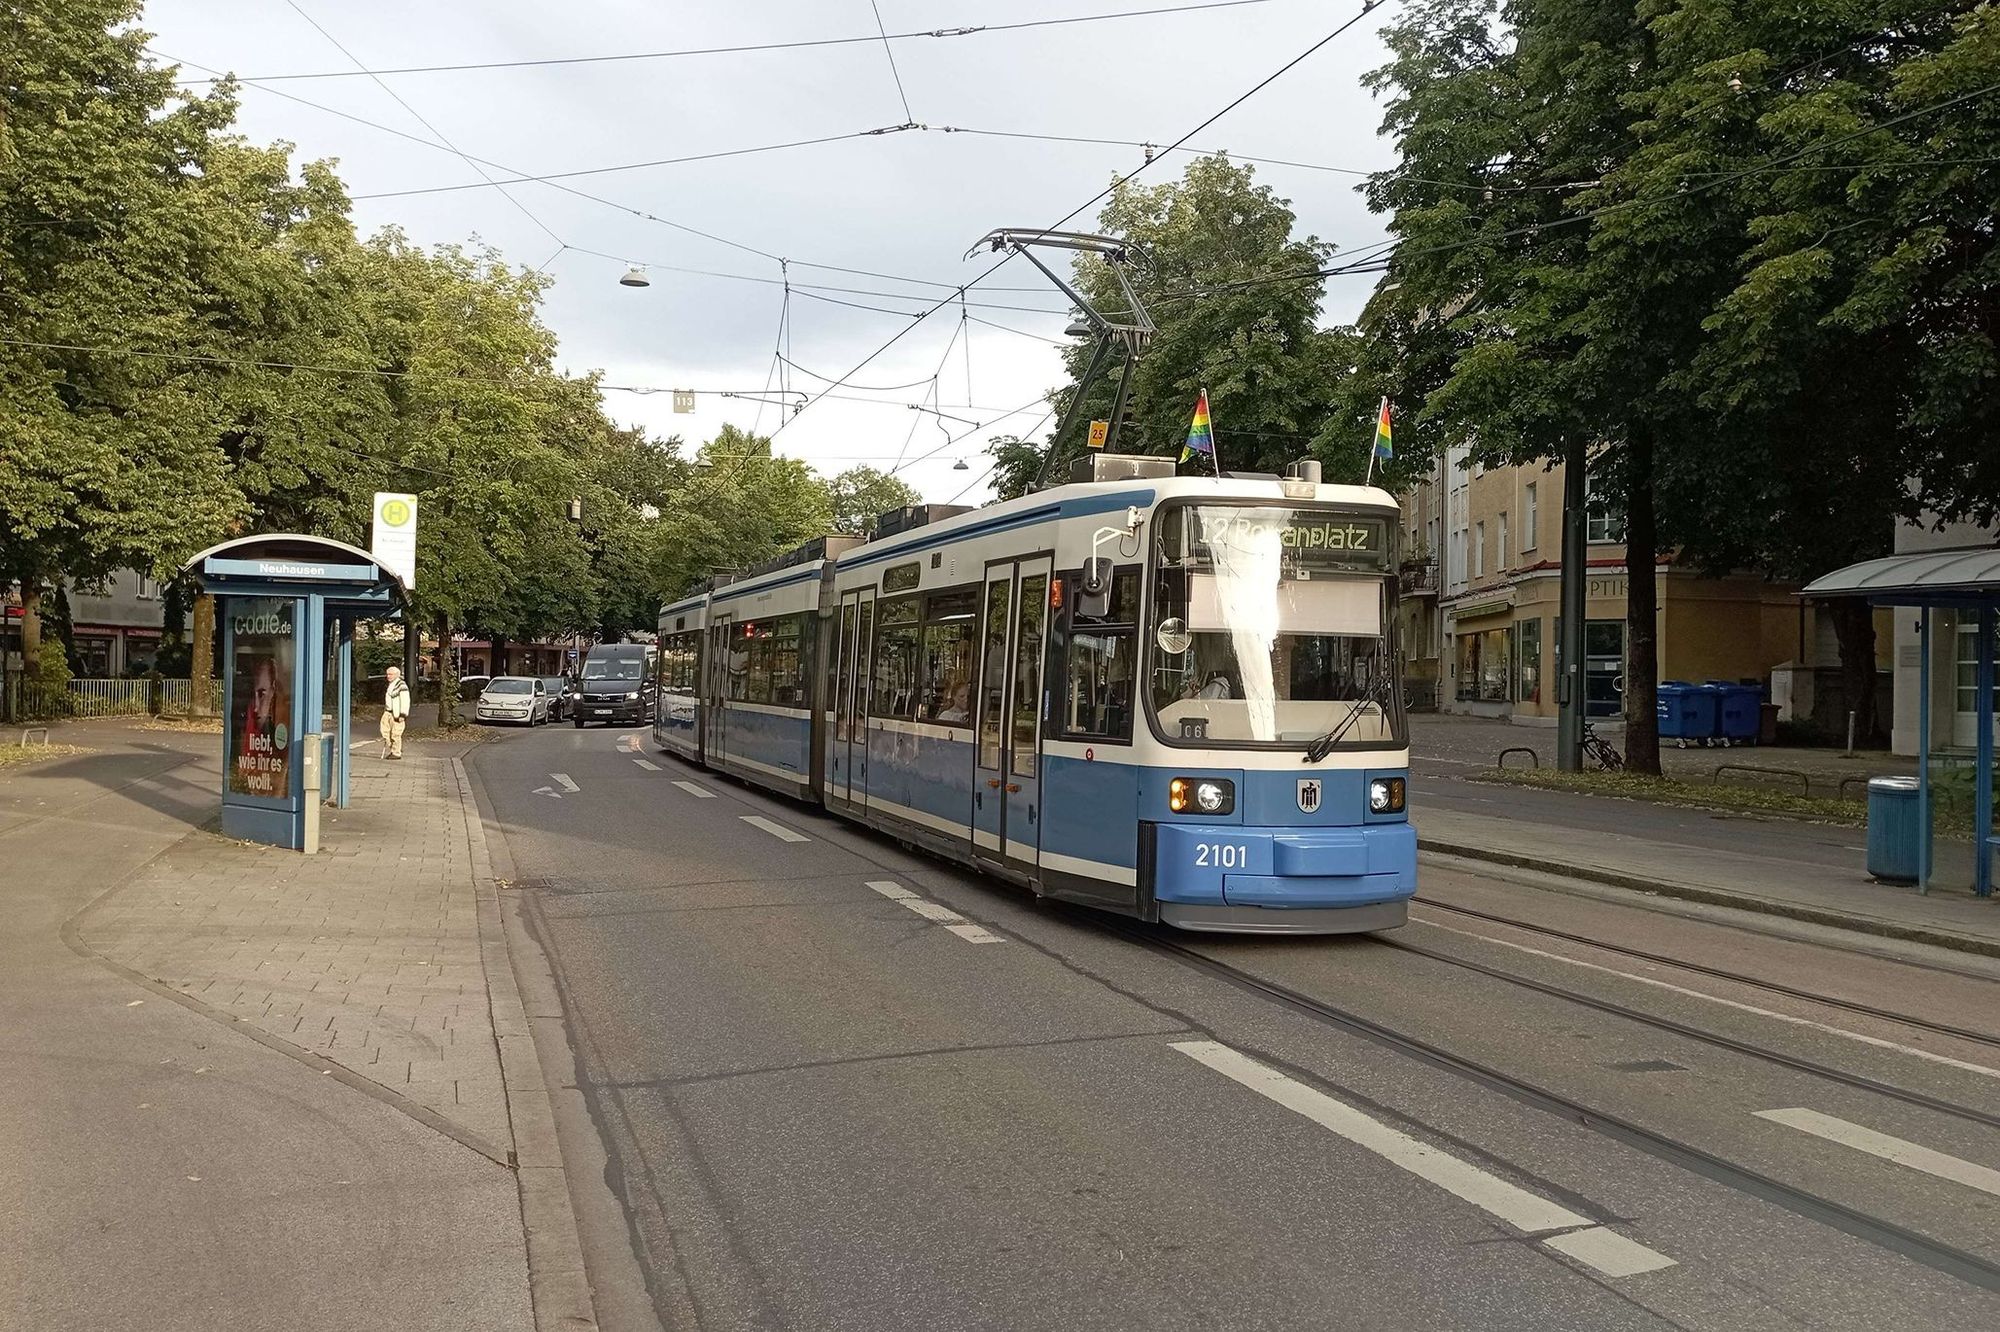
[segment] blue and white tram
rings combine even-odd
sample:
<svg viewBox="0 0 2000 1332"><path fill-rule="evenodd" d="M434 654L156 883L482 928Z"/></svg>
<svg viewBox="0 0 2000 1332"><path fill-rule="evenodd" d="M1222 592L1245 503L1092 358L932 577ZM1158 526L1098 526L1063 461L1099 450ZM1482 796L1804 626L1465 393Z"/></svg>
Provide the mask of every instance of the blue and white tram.
<svg viewBox="0 0 2000 1332"><path fill-rule="evenodd" d="M792 559L665 608L661 623L663 672L677 642L697 650L674 678L694 689L662 687L657 736L661 746L1046 894L1194 930L1325 933L1400 926L1415 888L1415 835L1405 812L1408 748L1395 649L1395 501L1385 491L1292 479L1143 477L1065 485L858 544L801 550Z"/></svg>

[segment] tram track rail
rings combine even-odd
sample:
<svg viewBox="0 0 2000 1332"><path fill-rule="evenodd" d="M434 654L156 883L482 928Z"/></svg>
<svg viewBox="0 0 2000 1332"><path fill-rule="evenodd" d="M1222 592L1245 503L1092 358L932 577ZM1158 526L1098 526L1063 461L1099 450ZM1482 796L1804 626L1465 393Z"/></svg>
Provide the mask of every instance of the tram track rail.
<svg viewBox="0 0 2000 1332"><path fill-rule="evenodd" d="M1417 905L1528 932L1639 961L1651 963L1878 1020L1894 1023L1916 1030L2000 1050L2000 1035L1964 1028L1866 1004L1667 955L1593 939L1583 935L1419 895L1414 901Z"/></svg>
<svg viewBox="0 0 2000 1332"><path fill-rule="evenodd" d="M1789 1055L1770 1048L1565 987L1394 938L1376 937L1375 942L1383 947L1418 955L1554 998L1715 1047L1985 1127L2000 1131L2000 1115L1969 1107L1860 1074L1852 1073L1815 1060Z"/></svg>
<svg viewBox="0 0 2000 1332"><path fill-rule="evenodd" d="M1540 1083L1445 1048L1208 955L1188 943L1163 935L1162 928L1068 903L1034 899L1065 919L1102 931L1250 995L1553 1116L1691 1174L1845 1234L1983 1290L2000 1292L2000 1263L1888 1220L1879 1218L1623 1117L1584 1103ZM964 873L963 866L933 856L894 837L831 818L840 845L861 860L893 876L908 872L870 853L876 839L886 839L947 868ZM738 804L764 809L767 793L719 774ZM1855 1085L1921 1104L1934 1099L1852 1075ZM2000 1128L2000 1118L1938 1101L1934 1107L1949 1115ZM1499 979L1520 982L1526 980L1492 969ZM1462 960L1435 953L1440 960L1459 965ZM1801 1071L1839 1074L1822 1066ZM1570 991L1556 997L1589 1000ZM1417 946L1397 945L1413 952L1428 952ZM1005 886L983 880L989 889ZM1748 1053L1776 1056L1753 1048ZM1595 1008L1609 1001L1588 1001Z"/></svg>
<svg viewBox="0 0 2000 1332"><path fill-rule="evenodd" d="M1552 1115L1676 1167L1918 1263L1981 1289L2000 1292L2000 1264L1896 1223L1876 1217L1612 1113L1595 1108L1544 1085L1442 1047L1280 983L1257 976L1140 925L1090 914L1102 929L1252 995Z"/></svg>

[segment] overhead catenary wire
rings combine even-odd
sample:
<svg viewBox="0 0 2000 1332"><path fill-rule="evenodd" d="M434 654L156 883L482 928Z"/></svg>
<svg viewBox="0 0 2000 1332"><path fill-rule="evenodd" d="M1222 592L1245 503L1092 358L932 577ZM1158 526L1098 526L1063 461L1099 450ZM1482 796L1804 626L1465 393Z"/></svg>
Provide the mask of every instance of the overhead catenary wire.
<svg viewBox="0 0 2000 1332"><path fill-rule="evenodd" d="M351 78L366 74L396 75L449 73L504 69L540 68L792 50L923 39L949 39L996 33L1262 5L1275 0L1204 0L1194 3L1004 23L883 33L875 34L670 50L612 53L593 56L553 57L382 68L377 70L321 71L255 76L261 82ZM210 83L219 78L238 77L209 69L214 78L181 80L182 85Z"/></svg>
<svg viewBox="0 0 2000 1332"><path fill-rule="evenodd" d="M869 0L870 5L903 111L905 124L913 123L915 119L898 69L893 47L882 20L879 7L875 0Z"/></svg>
<svg viewBox="0 0 2000 1332"><path fill-rule="evenodd" d="M1361 8L1356 13L1168 145L1167 152L1176 149L1258 93L1359 23L1378 6L1381 0L1362 0ZM1056 221L1050 229L1061 227L1112 193L1122 184L1153 166L1165 153L1149 154L1141 165L1098 192ZM834 387L839 386L886 351L925 319L951 303L953 297L946 296L884 342L855 365ZM1014 256L1011 251L963 286L969 288L982 282L1007 264ZM792 424L817 398L809 400L786 424Z"/></svg>
<svg viewBox="0 0 2000 1332"><path fill-rule="evenodd" d="M491 184L493 179L486 169L468 155L378 75L369 73L371 81L400 105L442 144ZM359 69L365 69L365 64L327 29L316 20L295 0L287 0L288 6L353 63ZM565 240L507 190L496 186L505 199L558 244L558 255L567 244Z"/></svg>

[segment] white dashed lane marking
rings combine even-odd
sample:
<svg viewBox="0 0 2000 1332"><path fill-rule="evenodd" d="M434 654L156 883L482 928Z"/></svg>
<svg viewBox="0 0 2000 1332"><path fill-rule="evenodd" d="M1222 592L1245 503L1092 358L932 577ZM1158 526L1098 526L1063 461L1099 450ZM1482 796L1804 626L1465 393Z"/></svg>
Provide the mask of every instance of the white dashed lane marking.
<svg viewBox="0 0 2000 1332"><path fill-rule="evenodd" d="M809 837L763 816L753 815L738 816L743 821L759 828L784 841L796 843L810 841Z"/></svg>
<svg viewBox="0 0 2000 1332"><path fill-rule="evenodd" d="M930 920L944 925L948 931L971 943L1004 943L1003 938L970 921L949 908L921 897L912 891L892 881L868 881L867 886L879 894Z"/></svg>
<svg viewBox="0 0 2000 1332"><path fill-rule="evenodd" d="M697 798L708 799L716 798L716 794L694 782L685 780L675 780L672 784L688 794Z"/></svg>
<svg viewBox="0 0 2000 1332"><path fill-rule="evenodd" d="M1805 1108L1781 1108L1755 1112L1756 1116L1942 1179L2000 1197L2000 1172L1857 1124Z"/></svg>
<svg viewBox="0 0 2000 1332"><path fill-rule="evenodd" d="M1530 1235L1547 1235L1539 1242L1610 1277L1626 1277L1674 1266L1676 1262L1585 1217L1414 1138L1337 1099L1297 1081L1217 1041L1173 1042L1172 1048L1240 1084Z"/></svg>
<svg viewBox="0 0 2000 1332"><path fill-rule="evenodd" d="M662 770L648 759L642 758L634 758L635 764L645 770L657 772Z"/></svg>

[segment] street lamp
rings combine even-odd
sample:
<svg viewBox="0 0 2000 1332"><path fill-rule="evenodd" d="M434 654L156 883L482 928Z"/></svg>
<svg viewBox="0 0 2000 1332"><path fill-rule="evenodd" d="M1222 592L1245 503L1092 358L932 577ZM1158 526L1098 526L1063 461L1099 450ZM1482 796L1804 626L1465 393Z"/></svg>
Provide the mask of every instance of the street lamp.
<svg viewBox="0 0 2000 1332"><path fill-rule="evenodd" d="M650 281L643 270L635 265L628 268L627 272L619 279L620 285L633 288L644 288L650 286Z"/></svg>
<svg viewBox="0 0 2000 1332"><path fill-rule="evenodd" d="M954 462L952 469L958 471L970 470L969 465L962 456Z"/></svg>

